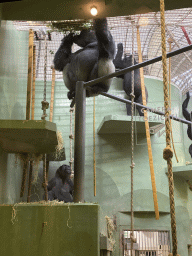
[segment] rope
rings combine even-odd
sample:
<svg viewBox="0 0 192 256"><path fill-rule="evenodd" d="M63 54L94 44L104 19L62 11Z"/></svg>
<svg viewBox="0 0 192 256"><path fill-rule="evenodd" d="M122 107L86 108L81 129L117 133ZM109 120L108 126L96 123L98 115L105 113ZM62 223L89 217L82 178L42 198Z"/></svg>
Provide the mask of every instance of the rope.
<svg viewBox="0 0 192 256"><path fill-rule="evenodd" d="M133 118L134 112L134 97L135 99L134 90L134 71L131 72L132 80L131 79L132 83L131 102L131 167L130 165L131 169L131 256L133 256L133 251L134 233L134 220L133 203L133 170L135 165L134 160L134 122ZM132 67L134 64L134 21L132 21Z"/></svg>
<svg viewBox="0 0 192 256"><path fill-rule="evenodd" d="M34 120L34 116L35 104L35 86L36 70L35 68L36 64L36 48L34 44L33 46L33 75L32 90L32 107L31 120Z"/></svg>
<svg viewBox="0 0 192 256"><path fill-rule="evenodd" d="M156 218L158 221L159 217L158 203L157 196L156 185L155 178L153 162L152 150L151 143L150 133L148 119L147 112L148 111L144 110L144 116L145 124L146 134L148 149L149 161L151 177L152 187L153 192L154 206ZM146 105L146 97L145 92L144 77L143 68L140 68L141 87L142 91L142 97L143 105ZM137 26L137 36L138 52L139 60L140 64L142 62L141 43L140 39L139 26Z"/></svg>
<svg viewBox="0 0 192 256"><path fill-rule="evenodd" d="M53 66L51 66L52 72L52 79L51 94L50 109L49 121L52 122L53 116L53 111L54 97L55 82L55 70Z"/></svg>
<svg viewBox="0 0 192 256"><path fill-rule="evenodd" d="M72 128L72 124L73 126L72 121L74 108L70 108L70 136L69 134L70 142L70 162L71 174L74 174L72 166L74 161L73 156L73 142L72 142L74 138Z"/></svg>
<svg viewBox="0 0 192 256"><path fill-rule="evenodd" d="M45 201L48 201L48 195L47 184L48 186L47 178L48 174L47 176L48 173L46 165L47 163L46 158L46 154L44 154L43 157L43 173L44 181L42 185L43 185L45 193Z"/></svg>
<svg viewBox="0 0 192 256"><path fill-rule="evenodd" d="M28 153L24 153L22 154L23 160L23 172L22 181L21 188L20 197L23 197L25 189L27 176L27 172L29 163L29 155Z"/></svg>
<svg viewBox="0 0 192 256"><path fill-rule="evenodd" d="M169 58L169 104L170 110L169 115L171 115L171 58ZM171 138L173 149L176 159L177 163L179 162L178 159L176 152L173 138L172 125L171 118L170 120L170 124ZM171 44L173 41L170 37L168 41L169 43L169 52L171 52Z"/></svg>
<svg viewBox="0 0 192 256"><path fill-rule="evenodd" d="M46 109L48 109L49 105L49 104L46 100L46 78L47 62L47 48L46 33L44 37L45 45L45 49L44 64L44 95L42 103L41 101L42 105L43 114L41 118L43 120L45 120L46 116L47 118Z"/></svg>
<svg viewBox="0 0 192 256"><path fill-rule="evenodd" d="M93 172L94 176L94 196L96 196L96 150L95 135L95 97L93 97L93 164L94 174Z"/></svg>
<svg viewBox="0 0 192 256"><path fill-rule="evenodd" d="M31 193L32 181L33 166L33 161L30 161L30 166L29 177L28 192L27 202L30 202Z"/></svg>
<svg viewBox="0 0 192 256"><path fill-rule="evenodd" d="M30 29L29 32L29 49L28 54L29 52L28 59L28 71L27 88L27 94L26 111L26 120L30 120L30 116L31 100L31 94L32 80L32 76L33 60L33 41L34 33L32 29Z"/></svg>
<svg viewBox="0 0 192 256"><path fill-rule="evenodd" d="M162 55L163 69L164 97L165 117L166 137L166 147L163 152L163 156L165 160L167 160L168 171L169 187L170 206L171 218L172 238L172 242L173 248L172 250L173 256L177 256L177 243L176 224L175 213L174 192L174 184L173 180L172 163L172 159L173 153L171 147L170 132L169 111L169 102L168 91L167 72L166 51L166 45L165 26L164 5L164 0L160 0L160 4L161 24L161 29L162 49Z"/></svg>

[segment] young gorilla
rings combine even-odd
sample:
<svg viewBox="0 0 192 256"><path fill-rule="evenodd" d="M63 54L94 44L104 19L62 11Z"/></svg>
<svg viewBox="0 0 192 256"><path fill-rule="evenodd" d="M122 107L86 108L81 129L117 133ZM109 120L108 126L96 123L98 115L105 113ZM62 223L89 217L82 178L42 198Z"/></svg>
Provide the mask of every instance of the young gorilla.
<svg viewBox="0 0 192 256"><path fill-rule="evenodd" d="M71 99L75 96L75 89L77 81L82 81L86 82L111 73L116 71L113 62L115 51L115 46L112 35L108 29L107 22L106 18L103 19L96 19L93 21L94 31L88 30L82 30L80 35L75 35L71 33L63 38L61 44L54 57L54 63L55 69L59 71L63 71L63 77L65 85L69 90L68 94L68 98ZM98 95L99 92L108 92L111 82L111 78L103 82L93 85L91 91L86 90L86 96L88 97ZM73 53L71 52L71 48L73 43L74 43L83 48Z"/></svg>
<svg viewBox="0 0 192 256"><path fill-rule="evenodd" d="M74 186L72 180L70 179L71 171L70 166L66 165L61 165L57 170L54 178L51 179L48 183L47 190L48 188L48 200L50 200L51 201L56 199L60 201L68 202L72 202L73 200L73 192Z"/></svg>
<svg viewBox="0 0 192 256"><path fill-rule="evenodd" d="M182 109L183 115L184 116L186 120L191 121L192 110L190 114L187 109L190 97L189 91L188 93L187 91L186 98L183 103L182 105ZM192 141L192 128L190 124L188 124L187 134L188 134L189 139L191 139ZM192 143L189 147L189 153L191 156L192 158Z"/></svg>
<svg viewBox="0 0 192 256"><path fill-rule="evenodd" d="M113 62L114 62L115 68L119 69L123 69L132 66L132 55L128 56L125 56L123 60L122 58L123 52L123 45L124 44L120 43L118 45L118 50L115 58ZM134 70L134 91L135 97L134 102L138 103L143 104L142 98L141 85L140 77L140 73L139 69L135 69L137 70ZM117 77L124 79L123 84L123 88L129 98L129 100L131 100L131 96L130 95L132 91L132 76L131 72L129 72L123 75ZM127 115L130 116L131 114L131 105L129 104L126 105L127 109ZM140 116L143 116L144 114L141 109L142 108L136 107L138 111ZM146 98L146 102L148 99L148 92L145 86ZM137 64L137 63L134 58L134 65Z"/></svg>

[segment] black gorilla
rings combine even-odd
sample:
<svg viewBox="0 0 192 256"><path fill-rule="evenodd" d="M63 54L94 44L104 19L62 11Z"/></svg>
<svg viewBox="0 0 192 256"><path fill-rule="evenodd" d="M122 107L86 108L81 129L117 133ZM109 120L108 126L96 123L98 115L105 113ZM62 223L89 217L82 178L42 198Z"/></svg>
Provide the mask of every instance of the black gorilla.
<svg viewBox="0 0 192 256"><path fill-rule="evenodd" d="M118 45L118 50L115 58L113 62L114 62L115 68L119 69L123 69L132 66L132 55L126 56L122 60L123 50L123 45L124 44L120 43ZM142 98L141 85L140 77L140 73L139 69L135 69L137 70L134 70L134 91L135 97L134 101L137 103L143 104ZM123 75L117 77L124 79L123 84L123 88L129 98L129 100L131 100L131 96L130 95L132 91L132 76L131 72L129 72ZM126 105L127 109L127 115L131 116L131 105L129 104ZM141 110L141 108L137 107L137 109L139 113L140 116L143 116L144 114ZM145 86L146 98L146 102L148 99L148 92ZM137 64L137 63L134 58L134 65Z"/></svg>
<svg viewBox="0 0 192 256"><path fill-rule="evenodd" d="M59 71L63 71L63 77L65 85L69 90L68 94L68 98L71 99L75 96L75 89L77 81L82 81L86 82L105 75L115 72L115 68L113 62L115 51L115 46L112 35L108 29L107 22L106 18L104 19L96 19L93 21L94 31L83 29L79 35L75 35L71 33L63 38L61 44L54 57L54 63L55 69ZM111 83L111 79L106 80L106 81L93 85L91 91L87 90L86 95L88 97L96 95L101 91L106 92L108 91ZM71 52L71 48L73 43L74 43L83 48L73 53Z"/></svg>
<svg viewBox="0 0 192 256"><path fill-rule="evenodd" d="M72 180L70 179L71 171L70 166L66 165L61 165L57 170L54 178L51 179L48 183L47 190L48 188L48 200L50 200L51 201L56 199L60 201L68 202L72 202L73 200L73 192L74 186Z"/></svg>
<svg viewBox="0 0 192 256"><path fill-rule="evenodd" d="M186 98L183 103L182 105L182 109L183 115L184 116L186 120L191 121L191 119L192 111L190 114L187 109L190 97L189 91L188 93L187 91ZM190 124L188 124L187 134L188 134L189 139L191 139L192 141L192 128ZM192 143L189 147L189 152L192 158Z"/></svg>

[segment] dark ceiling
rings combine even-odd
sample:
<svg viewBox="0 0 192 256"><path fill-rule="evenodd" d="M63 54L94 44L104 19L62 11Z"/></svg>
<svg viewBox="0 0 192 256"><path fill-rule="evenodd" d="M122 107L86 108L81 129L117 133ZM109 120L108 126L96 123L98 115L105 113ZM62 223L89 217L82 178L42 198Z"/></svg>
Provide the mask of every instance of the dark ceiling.
<svg viewBox="0 0 192 256"><path fill-rule="evenodd" d="M2 3L2 20L37 20L39 21L44 20L51 21L55 20L80 19L88 19L92 18L90 12L90 8L93 6L97 7L98 11L98 17L109 17L129 15L151 12L155 12L159 11L159 0L136 0L138 1L130 0L100 0L96 1L78 0L24 0L8 3ZM168 10L184 8L191 7L190 0L165 0L165 9Z"/></svg>

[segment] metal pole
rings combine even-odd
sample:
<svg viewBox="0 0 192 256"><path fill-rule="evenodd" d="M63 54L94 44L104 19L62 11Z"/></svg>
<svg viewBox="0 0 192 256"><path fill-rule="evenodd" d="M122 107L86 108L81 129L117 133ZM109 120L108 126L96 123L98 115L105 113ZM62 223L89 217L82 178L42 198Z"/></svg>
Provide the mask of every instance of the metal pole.
<svg viewBox="0 0 192 256"><path fill-rule="evenodd" d="M81 81L76 83L76 89L75 100L76 104L75 119L75 139L74 166L74 202L84 202L84 178L85 156L85 131L86 109L86 90L83 81L82 83Z"/></svg>

